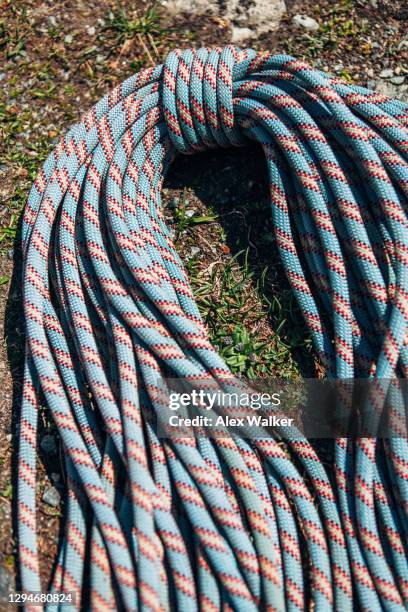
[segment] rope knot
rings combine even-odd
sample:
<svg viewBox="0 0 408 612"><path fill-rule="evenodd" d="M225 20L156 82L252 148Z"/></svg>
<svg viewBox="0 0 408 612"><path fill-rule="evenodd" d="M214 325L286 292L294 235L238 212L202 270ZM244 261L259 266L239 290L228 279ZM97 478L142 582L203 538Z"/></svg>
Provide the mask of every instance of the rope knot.
<svg viewBox="0 0 408 612"><path fill-rule="evenodd" d="M178 49L171 52L168 56L163 67L162 96L164 115L170 137L177 151L184 153L190 153L217 146L223 147L243 144L246 140L234 123L233 92L233 82L243 77L256 53L252 50L242 50L233 46L227 46L223 49L217 48L213 49L201 48L197 50L189 49L182 51Z"/></svg>

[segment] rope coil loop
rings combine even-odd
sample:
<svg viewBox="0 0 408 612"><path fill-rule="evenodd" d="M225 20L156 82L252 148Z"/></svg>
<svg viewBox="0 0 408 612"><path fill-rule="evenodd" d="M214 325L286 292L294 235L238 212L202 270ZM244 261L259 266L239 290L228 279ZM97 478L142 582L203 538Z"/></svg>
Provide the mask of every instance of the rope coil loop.
<svg viewBox="0 0 408 612"><path fill-rule="evenodd" d="M24 382L21 410L18 485L18 527L21 586L24 591L42 591L38 554L36 506L36 446L39 408L45 403L58 431L63 449L66 488L64 526L50 588L54 592L75 592L77 609L180 610L299 611L313 606L319 611L386 610L399 612L408 608L408 447L406 437L341 439L335 441L333 479L310 442L303 438L288 441L287 450L274 439L160 438L145 414L160 415L165 376L224 383L234 377L209 340L184 269L162 215L160 191L164 174L177 153L189 154L215 147L241 146L255 140L265 152L269 178L274 239L292 289L307 324L318 357L330 378L370 378L391 379L408 373L407 333L408 305L408 106L369 90L348 84L286 55L263 55L229 46L222 49L172 50L164 64L139 72L110 92L67 133L46 161L31 190L22 223L24 308L27 334ZM395 407L392 427L398 431L405 409L404 398L391 383Z"/></svg>
<svg viewBox="0 0 408 612"><path fill-rule="evenodd" d="M248 60L255 57L254 51L243 51L231 45L221 49L216 48L211 50L204 48L195 51L188 49L183 51L177 50L171 52L167 58L163 68L163 107L169 135L177 151L185 154L215 146L225 147L244 144L248 141L241 135L234 124L233 91L233 82L237 75L243 78L248 68Z"/></svg>

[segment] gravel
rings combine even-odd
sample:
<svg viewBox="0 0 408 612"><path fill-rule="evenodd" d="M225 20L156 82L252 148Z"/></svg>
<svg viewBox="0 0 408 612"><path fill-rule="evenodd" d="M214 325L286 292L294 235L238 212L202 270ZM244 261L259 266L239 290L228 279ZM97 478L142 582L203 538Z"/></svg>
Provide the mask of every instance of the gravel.
<svg viewBox="0 0 408 612"><path fill-rule="evenodd" d="M405 77L403 76L395 76L390 79L390 82L395 85L401 85L404 83L405 79Z"/></svg>
<svg viewBox="0 0 408 612"><path fill-rule="evenodd" d="M385 69L380 72L379 77L383 79L388 79L394 76L394 71L391 69Z"/></svg>
<svg viewBox="0 0 408 612"><path fill-rule="evenodd" d="M301 27L307 30L312 31L317 31L319 28L319 23L313 18L306 15L303 15L297 14L293 17L293 21L296 26Z"/></svg>
<svg viewBox="0 0 408 612"><path fill-rule="evenodd" d="M9 593L14 591L15 589L14 581L13 577L11 573L8 569L4 567L0 567L0 603L4 599L8 600Z"/></svg>
<svg viewBox="0 0 408 612"><path fill-rule="evenodd" d="M200 248L195 246L194 246L189 250L188 255L190 259L191 259L200 253Z"/></svg>
<svg viewBox="0 0 408 612"><path fill-rule="evenodd" d="M57 508L61 500L61 497L59 492L56 488L52 486L45 490L44 495L43 493L42 499L45 503L52 507Z"/></svg>

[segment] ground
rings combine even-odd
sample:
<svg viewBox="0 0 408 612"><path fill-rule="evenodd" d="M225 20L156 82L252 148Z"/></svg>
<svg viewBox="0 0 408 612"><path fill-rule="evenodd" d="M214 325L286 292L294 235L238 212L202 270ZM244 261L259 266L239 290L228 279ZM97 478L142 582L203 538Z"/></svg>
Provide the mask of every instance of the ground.
<svg viewBox="0 0 408 612"><path fill-rule="evenodd" d="M160 62L174 46L223 45L230 41L230 23L213 17L181 15L170 24L163 9L137 0L131 2L63 0L2 0L0 10L0 319L8 312L0 352L0 593L14 583L15 549L12 526L12 452L14 424L19 405L12 406L13 390L18 391L24 342L18 275L19 253L17 236L19 216L30 186L42 161L68 126L107 91L140 68ZM167 219L174 232L176 244L186 265L202 313L213 341L233 370L251 377L277 375L285 377L320 374L319 364L314 361L309 340L276 256L269 227L268 196L263 154L255 148L249 153L241 150L204 154L200 157L178 158L166 181L163 196ZM408 47L407 30L408 8L406 0L317 2L304 0L300 3L288 2L288 13L279 30L251 43L255 49L290 53L304 58L323 70L330 70L355 83L391 89L395 95L406 95ZM61 483L58 440L53 437L52 423L42 414L38 489L41 557L44 582L48 577L58 537L59 518L64 508L51 506L42 501L43 492ZM313 32L295 26L291 18L297 13L304 13L318 21L319 29ZM14 283L10 283L14 261L16 269Z"/></svg>

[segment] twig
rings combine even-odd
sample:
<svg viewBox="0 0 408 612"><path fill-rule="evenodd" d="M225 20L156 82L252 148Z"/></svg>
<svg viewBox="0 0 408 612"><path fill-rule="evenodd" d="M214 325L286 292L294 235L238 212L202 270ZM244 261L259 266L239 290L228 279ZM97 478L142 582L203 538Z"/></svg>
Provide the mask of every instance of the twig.
<svg viewBox="0 0 408 612"><path fill-rule="evenodd" d="M149 39L151 45L153 49L157 59L159 59L159 53L153 37L150 32L147 35Z"/></svg>
<svg viewBox="0 0 408 612"><path fill-rule="evenodd" d="M138 37L139 41L143 48L151 64L154 65L155 63L155 62L151 54L140 33L138 33Z"/></svg>

